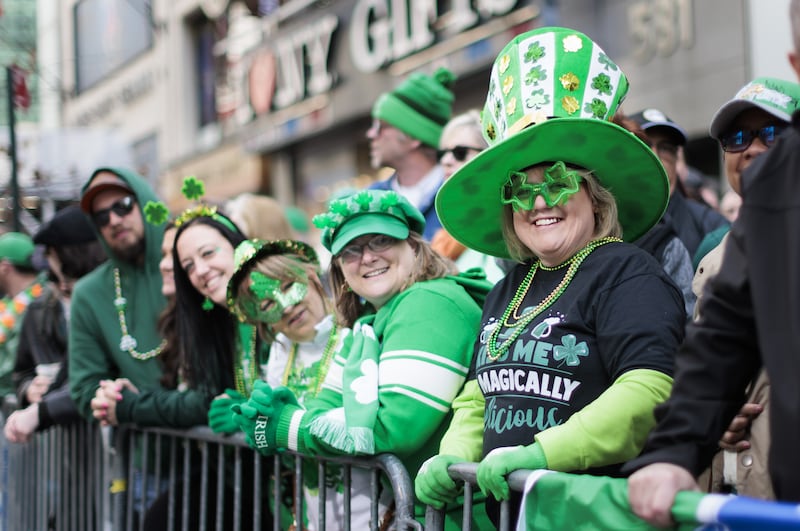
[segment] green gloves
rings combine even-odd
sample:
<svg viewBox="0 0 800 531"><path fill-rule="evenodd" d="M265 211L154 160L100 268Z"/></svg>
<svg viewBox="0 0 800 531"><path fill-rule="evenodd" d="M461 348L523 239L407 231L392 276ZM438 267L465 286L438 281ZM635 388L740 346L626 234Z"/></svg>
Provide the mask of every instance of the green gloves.
<svg viewBox="0 0 800 531"><path fill-rule="evenodd" d="M208 415L208 424L212 431L216 433L233 433L239 431L239 427L233 418L233 414L231 407L236 404L240 404L246 401L245 397L233 389L226 389L224 392L228 397L218 397L212 401Z"/></svg>
<svg viewBox="0 0 800 531"><path fill-rule="evenodd" d="M492 494L494 498L501 501L509 499L509 487L505 477L510 472L521 469L542 469L547 468L547 460L541 447L537 442L527 446L503 447L494 449L481 461L477 469L477 478L478 486L485 495Z"/></svg>
<svg viewBox="0 0 800 531"><path fill-rule="evenodd" d="M461 458L449 455L436 455L424 462L415 479L415 494L420 501L437 509L442 509L446 503L452 502L462 489L448 474L448 466L466 461Z"/></svg>
<svg viewBox="0 0 800 531"><path fill-rule="evenodd" d="M270 455L278 451L276 439L277 426L283 409L287 405L299 406L297 400L293 393L286 387L279 387L273 390L266 382L257 381L249 399L245 402L232 406L233 418L235 422L245 434L245 438L249 445L264 455Z"/></svg>

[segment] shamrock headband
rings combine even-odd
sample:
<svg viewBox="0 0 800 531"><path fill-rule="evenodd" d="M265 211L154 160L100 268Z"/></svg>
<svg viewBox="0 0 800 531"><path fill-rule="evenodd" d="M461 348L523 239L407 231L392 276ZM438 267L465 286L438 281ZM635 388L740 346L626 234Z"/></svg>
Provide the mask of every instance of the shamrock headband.
<svg viewBox="0 0 800 531"><path fill-rule="evenodd" d="M252 308L239 308L245 302L237 300L236 295L248 272L251 283L250 291L258 300L262 299L271 292L275 293L277 283L277 290L284 296L279 287L281 282L253 269L256 262L273 255L288 255L318 267L319 263L316 252L309 246L303 242L292 240L277 240L269 241L252 239L244 241L237 246L234 252L234 271L228 284L227 301L229 309L243 321L252 319L259 311ZM292 271L297 278L308 278L304 271ZM273 301L281 298L272 296ZM285 296L291 296L287 292Z"/></svg>
<svg viewBox="0 0 800 531"><path fill-rule="evenodd" d="M217 207L200 202L200 203L183 211L174 221L174 226L177 228L193 219L201 217L208 217L220 223L233 232L240 233L242 232L226 217L217 213ZM161 225L169 219L169 210L163 202L148 201L144 207L145 220L154 225ZM200 180L193 176L185 177L181 189L182 194L190 201L200 201L205 193L204 183Z"/></svg>
<svg viewBox="0 0 800 531"><path fill-rule="evenodd" d="M327 213L319 214L313 218L314 225L322 230L322 244L335 256L351 241L365 234L382 234L403 240L407 238L410 230L421 234L424 230L425 220L420 211L404 197L394 191L382 190L365 190L331 202Z"/></svg>

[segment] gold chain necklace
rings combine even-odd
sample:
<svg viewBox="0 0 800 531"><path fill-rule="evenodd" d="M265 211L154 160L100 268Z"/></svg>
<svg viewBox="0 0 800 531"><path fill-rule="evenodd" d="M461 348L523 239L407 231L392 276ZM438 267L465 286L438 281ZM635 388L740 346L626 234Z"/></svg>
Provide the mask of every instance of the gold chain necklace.
<svg viewBox="0 0 800 531"><path fill-rule="evenodd" d="M486 355L490 361L495 361L501 357L524 331L528 324L556 301L564 292L574 277L585 258L600 246L613 242L621 242L621 239L614 237L607 237L590 242L565 263L555 267L549 268L540 265L540 259L534 262L526 276L518 287L514 296L507 307L501 319L491 331L487 344ZM556 270L565 266L569 266L563 278L550 294L532 309L519 316L517 312L529 289L536 272L540 268L547 270ZM513 334L498 346L497 341L502 327L514 328ZM508 321L512 314L517 321L513 324Z"/></svg>
<svg viewBox="0 0 800 531"><path fill-rule="evenodd" d="M117 310L119 323L122 335L119 346L120 350L128 352L135 359L144 361L159 355L166 346L166 340L162 340L160 344L155 348L143 353L141 353L135 350L138 344L137 340L129 333L125 316L125 312L127 301L122 295L120 275L118 268L114 268L114 274L115 296L114 305Z"/></svg>
<svg viewBox="0 0 800 531"><path fill-rule="evenodd" d="M335 322L331 329L330 334L325 346L320 360L320 364L315 378L313 387L314 391L312 397L318 394L327 375L337 338L337 326ZM299 346L298 342L293 342L282 379L282 385L286 386L292 369L294 364Z"/></svg>

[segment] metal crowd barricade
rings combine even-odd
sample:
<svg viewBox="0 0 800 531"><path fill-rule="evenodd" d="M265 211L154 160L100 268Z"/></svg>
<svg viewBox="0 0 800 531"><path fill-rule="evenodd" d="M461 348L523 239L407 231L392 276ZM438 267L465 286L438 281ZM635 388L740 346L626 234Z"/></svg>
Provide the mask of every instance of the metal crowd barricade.
<svg viewBox="0 0 800 531"><path fill-rule="evenodd" d="M464 483L464 498L462 530L469 531L473 529L472 521L473 509L472 501L477 482L476 474L478 463L459 463L450 466L448 470L450 477L456 481ZM442 531L444 528L445 510L437 510L429 505L426 510L424 529L428 531ZM529 470L518 470L509 474L507 478L510 491L524 492L525 482L530 472ZM509 531L517 522L511 522L510 505L507 500L500 503L500 510L498 526L498 531Z"/></svg>
<svg viewBox="0 0 800 531"><path fill-rule="evenodd" d="M293 507L301 515L304 503L302 455L289 453L265 459L248 448L242 435L220 436L205 428L187 430L123 428L113 430L82 422L69 426L57 426L36 435L27 444L10 444L0 435L3 460L0 476L0 531L44 531L50 529L69 531L145 531L145 522L140 499L152 490L148 503L159 493L167 512L166 525L175 531L188 530L191 517L196 517L199 531L248 531L243 522L252 521L254 529L282 529L278 506L287 498L281 490L281 481L275 481L271 492L262 472L284 468L288 460L294 464ZM397 457L388 453L372 457L313 458L323 487L326 469L331 466L342 466L345 491L345 518L349 520L349 496L350 472L355 468L368 469L371 476L371 529L379 530L378 498L389 487L393 496L393 530L422 529L422 525L414 519L414 496L411 478ZM320 488L320 520L314 528L324 530L325 488ZM272 511L269 503L253 503L247 506L245 499L264 500L271 498ZM196 509L214 507L209 520L205 511ZM271 512L276 516L267 522Z"/></svg>

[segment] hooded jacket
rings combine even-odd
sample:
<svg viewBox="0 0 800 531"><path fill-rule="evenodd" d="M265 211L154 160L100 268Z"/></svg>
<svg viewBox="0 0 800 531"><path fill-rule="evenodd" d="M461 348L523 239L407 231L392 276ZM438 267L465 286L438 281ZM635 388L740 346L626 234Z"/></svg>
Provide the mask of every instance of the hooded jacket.
<svg viewBox="0 0 800 531"><path fill-rule="evenodd" d="M137 341L136 351L145 352L158 347L162 339L157 329L157 319L167 303L161 292L162 279L159 269L161 243L164 230L163 226L155 226L142 219L144 227L145 255L141 265L135 265L119 259L110 249L104 239L100 239L110 259L78 281L73 292L69 341L69 357L70 393L81 415L92 420L90 401L94 397L100 381L104 379L127 378L141 391L158 388L162 369L157 356L141 361L119 347L122 334L118 311L114 304L115 298L114 270L119 269L122 296L126 299L125 316L129 334ZM134 190L141 217L145 203L159 200L144 178L128 170L116 168L99 168L81 190L85 193L90 183L100 171L111 172L127 183Z"/></svg>

